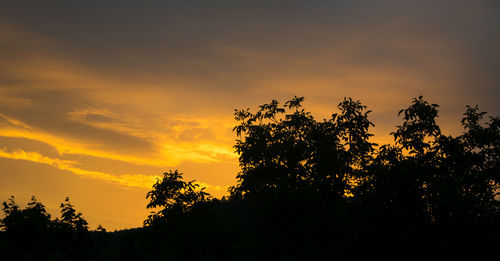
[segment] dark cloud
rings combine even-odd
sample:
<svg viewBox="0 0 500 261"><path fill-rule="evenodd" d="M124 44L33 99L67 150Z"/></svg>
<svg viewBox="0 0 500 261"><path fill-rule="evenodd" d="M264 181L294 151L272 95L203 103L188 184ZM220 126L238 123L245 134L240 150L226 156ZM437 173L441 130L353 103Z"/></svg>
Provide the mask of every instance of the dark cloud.
<svg viewBox="0 0 500 261"><path fill-rule="evenodd" d="M2 10L5 19L28 30L48 37L61 45L61 51L69 53L76 62L86 64L102 73L122 78L135 78L147 81L160 78L165 82L194 82L190 87L197 90L209 87L212 91L235 92L253 88L259 78L283 77L287 75L310 69L321 71L322 76L334 74L340 66L364 65L420 67L429 66L419 61L423 57L446 57L461 55L463 60L484 76L491 77L498 74L499 53L494 51L500 42L498 26L493 25L500 23L498 13L499 5L494 1L289 1L285 4L280 1L154 1L146 3L131 1L120 1L120 5L95 1L87 1L76 3L64 1L41 2L11 1ZM307 65L306 61L312 61L316 65Z"/></svg>
<svg viewBox="0 0 500 261"><path fill-rule="evenodd" d="M4 137L0 136L0 144L2 144L1 149L9 153L11 153L19 150L32 151L36 151L40 153L49 157L57 157L59 154L55 148L47 144L42 142L29 139L22 138L18 138Z"/></svg>
<svg viewBox="0 0 500 261"><path fill-rule="evenodd" d="M96 149L113 151L133 155L140 155L154 152L155 148L153 144L147 140L130 135L117 131L99 128L85 123L92 122L114 121L104 115L86 114L83 122L75 122L69 117L68 113L73 111L90 107L99 107L99 102L97 104L85 96L81 91L72 89L61 89L49 90L34 88L14 90L8 93L11 98L15 99L18 97L28 101L29 105L17 107L0 105L0 112L21 121L31 127L62 138L84 141L92 147Z"/></svg>
<svg viewBox="0 0 500 261"><path fill-rule="evenodd" d="M85 115L85 120L91 122L112 122L116 122L116 119L111 118L104 115L97 114L91 113Z"/></svg>
<svg viewBox="0 0 500 261"><path fill-rule="evenodd" d="M156 97L173 97L164 108L171 111L192 113L201 107L228 112L242 104L260 103L268 99L293 95L305 95L318 102L333 103L345 96L355 96L381 108L394 95L411 97L423 94L455 110L463 104L480 103L494 113L499 111L500 53L497 49L500 44L500 5L495 1L320 1L237 1L150 1L143 3L128 0L117 3L97 1L70 2L66 1L7 1L0 12L4 21L26 31L29 37L42 38L41 43L29 44L28 38L6 41L0 54L10 59L0 64L6 73L0 73L1 88L21 88L18 86L34 86L38 88L58 88L58 94L37 90L30 94L26 92L16 98L34 100L41 106L39 111L53 112L50 117L61 119L60 112L68 112L103 100L83 99L90 91L76 90L72 83L55 81L51 78L8 72L14 60L33 59L43 53L49 53L48 60L60 58L89 70L91 75L126 84L96 88L93 93L120 93L107 101L128 95L132 98L143 89L143 93L157 93ZM88 122L110 121L102 116L88 114ZM92 135L97 130L78 126L74 133L84 132ZM155 97L143 98L152 104L159 103ZM147 145L131 141L133 145L149 149ZM99 130L98 138L108 138ZM35 115L28 115L32 118L42 118Z"/></svg>

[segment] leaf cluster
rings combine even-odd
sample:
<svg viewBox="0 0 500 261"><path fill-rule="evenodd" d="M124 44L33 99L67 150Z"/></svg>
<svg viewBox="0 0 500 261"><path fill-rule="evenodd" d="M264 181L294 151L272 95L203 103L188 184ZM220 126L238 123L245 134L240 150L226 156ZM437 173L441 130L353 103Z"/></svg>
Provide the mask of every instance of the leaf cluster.
<svg viewBox="0 0 500 261"><path fill-rule="evenodd" d="M205 188L200 188L200 186L193 181L184 181L181 173L180 174L177 170L164 173L162 179L157 181L153 186L153 190L147 193L146 198L151 200L147 205L147 208L160 208L160 210L151 212L147 220L144 221L144 225L152 225L163 222L170 216L184 213L190 210L195 204L206 201L208 198L209 194L204 191Z"/></svg>
<svg viewBox="0 0 500 261"><path fill-rule="evenodd" d="M302 107L304 97L295 97L281 105L275 99L270 103L259 106L259 110L253 113L248 109L235 111L235 119L238 123L234 129L238 137L235 147L236 151L240 156L239 161L241 169L237 176L239 184L231 189L232 197L240 197L247 194L258 193L265 191L274 191L287 190L291 191L304 190L316 190L341 196L350 186L347 180L350 175L363 175L355 170L369 161L375 144L370 142L369 138L374 135L369 133L369 128L374 125L368 119L369 110L358 101L346 98L338 106L340 114L333 114L331 118L318 121Z"/></svg>

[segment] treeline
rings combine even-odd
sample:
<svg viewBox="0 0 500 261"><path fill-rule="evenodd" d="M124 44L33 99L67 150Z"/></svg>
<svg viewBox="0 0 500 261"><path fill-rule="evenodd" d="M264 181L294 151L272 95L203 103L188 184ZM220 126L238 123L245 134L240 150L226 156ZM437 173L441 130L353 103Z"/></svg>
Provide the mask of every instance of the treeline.
<svg viewBox="0 0 500 261"><path fill-rule="evenodd" d="M3 231L0 235L0 251L2 257L13 257L23 260L34 260L42 257L49 260L68 260L73 259L78 260L89 256L88 250L96 247L96 235L107 232L101 225L92 234L89 230L87 221L83 218L82 213L76 211L74 207L67 198L60 205L60 218L52 219L51 215L47 212L45 206L33 196L25 208L21 209L16 203L13 196L7 201L3 202L2 206L5 217L2 219L0 224Z"/></svg>
<svg viewBox="0 0 500 261"><path fill-rule="evenodd" d="M56 233L63 218L48 222L53 239L35 249L49 248L53 253L65 248L57 242L88 242L75 244L75 257L83 257L79 251L93 254L92 259L137 260L152 258L163 260L210 259L265 260L269 259L290 260L365 260L370 259L497 260L500 237L500 205L498 199L500 188L500 117L489 117L476 106L467 108L461 123L464 129L464 134L454 137L443 134L437 123L439 105L427 103L422 97L415 98L409 107L400 111L402 122L392 134L395 144L379 145L369 141L373 135L368 131L373 124L368 118L370 111L358 101L345 98L338 106L339 112L332 114L330 118L318 121L302 107L303 98L295 97L281 106L276 100L261 106L254 112L248 109L235 111L236 126L234 130L238 136L235 147L239 157L241 170L237 175L237 184L229 189L229 196L221 199L213 198L193 181L184 181L181 172L168 171L146 196L151 202L146 206L154 210L144 223L144 228L113 233L91 232L83 225L88 236L77 239L80 231L74 223L66 228L67 233ZM21 249L24 242L13 239L22 233L11 231L12 204L4 203L2 249ZM30 225L31 216L26 213L27 221L18 226L34 231L39 228ZM39 204L38 210L44 206L34 200L25 211ZM72 217L80 216L73 211Z"/></svg>

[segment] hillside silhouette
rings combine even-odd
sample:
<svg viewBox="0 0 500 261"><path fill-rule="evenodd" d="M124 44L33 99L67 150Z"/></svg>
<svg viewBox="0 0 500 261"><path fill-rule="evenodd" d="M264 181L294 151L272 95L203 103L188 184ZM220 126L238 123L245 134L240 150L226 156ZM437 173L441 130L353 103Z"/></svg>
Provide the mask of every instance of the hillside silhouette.
<svg viewBox="0 0 500 261"><path fill-rule="evenodd" d="M145 227L108 233L102 226L91 232L83 215L66 199L61 205L61 217L53 219L45 210L44 205L35 198L23 209L17 205L13 197L2 204L5 217L1 220L0 253L3 257L15 257L20 260L237 260L497 260L500 235L500 117L488 115L477 107L467 106L462 120L463 134L455 137L443 134L436 122L440 106L426 102L421 96L412 100L408 108L398 111L402 122L392 133L395 143L378 145L372 142L370 111L359 101L348 98L339 103L337 112L327 119L317 120L302 106L303 97L295 97L282 104L275 100L260 106L255 112L249 109L235 110L237 140L234 147L239 156L240 171L236 176L237 184L229 189L229 196L218 199L211 196L193 181L186 181L178 170L165 172L146 196L151 214L144 222Z"/></svg>

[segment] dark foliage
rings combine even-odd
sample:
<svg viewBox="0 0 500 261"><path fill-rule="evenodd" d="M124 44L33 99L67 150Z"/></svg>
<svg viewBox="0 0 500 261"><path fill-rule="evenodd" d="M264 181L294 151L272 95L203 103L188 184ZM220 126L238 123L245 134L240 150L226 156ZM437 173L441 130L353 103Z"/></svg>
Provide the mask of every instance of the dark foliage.
<svg viewBox="0 0 500 261"><path fill-rule="evenodd" d="M192 209L195 204L205 203L208 193L204 192L204 188L198 189L199 185L192 181L187 182L183 181L182 173L179 173L177 170L173 172L171 171L164 173L162 180L158 180L153 186L153 190L147 193L146 198L150 198L150 203L148 203L147 208L163 208L156 212L152 212L144 222L144 226L155 225L165 222L168 218L185 213Z"/></svg>
<svg viewBox="0 0 500 261"><path fill-rule="evenodd" d="M0 235L0 249L5 252L21 254L24 258L41 257L46 259L139 260L151 259L164 260L363 260L497 260L500 241L500 207L498 199L500 191L500 117L488 117L476 107L468 107L461 122L464 129L463 134L455 137L444 135L437 123L439 105L427 103L422 97L415 98L409 107L400 111L402 122L392 134L396 143L379 146L371 142L369 110L358 101L346 98L338 106L339 112L320 122L302 107L303 98L295 97L281 106L275 99L254 112L248 109L235 111L237 141L235 147L238 153L241 170L237 175L237 184L231 188L229 198L213 199L193 181L186 182L178 171L164 173L146 196L151 202L146 206L155 210L144 223L144 228L108 233L101 227L96 231L88 231L87 223L68 201L62 204L61 219L51 220L43 205L34 198L25 209L20 209L12 199L3 203L5 216Z"/></svg>
<svg viewBox="0 0 500 261"><path fill-rule="evenodd" d="M51 216L47 213L44 205L33 197L26 208L22 209L16 204L13 196L7 202L3 202L3 211L5 216L1 221L3 232L0 236L0 250L4 256L25 260L37 259L41 257L50 260L84 260L90 258L87 248L91 247L96 242L92 239L85 220L81 213L77 213L73 206L70 203L68 198L60 205L61 211L61 218L51 219Z"/></svg>
<svg viewBox="0 0 500 261"><path fill-rule="evenodd" d="M265 104L254 114L246 110L236 110L235 119L240 123L234 129L238 136L235 147L240 156L240 163L241 171L237 176L239 184L231 189L231 197L245 197L266 192L286 190L290 193L309 190L340 198L350 189L349 180L365 176L363 168L370 161L374 144L367 141L371 135L368 131L369 127L373 125L367 118L369 112L360 102L346 99L339 104L340 114L333 114L330 119L318 122L307 112L301 106L303 99L295 97L281 107L275 99L269 104ZM287 115L287 110L292 110Z"/></svg>

